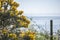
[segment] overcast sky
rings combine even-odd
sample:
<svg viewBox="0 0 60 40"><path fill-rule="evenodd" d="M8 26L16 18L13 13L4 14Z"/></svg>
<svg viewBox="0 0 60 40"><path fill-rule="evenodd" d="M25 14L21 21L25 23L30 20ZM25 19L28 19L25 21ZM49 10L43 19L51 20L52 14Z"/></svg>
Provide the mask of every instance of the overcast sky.
<svg viewBox="0 0 60 40"><path fill-rule="evenodd" d="M35 16L33 15L38 16L59 16L60 14L60 0L14 0L20 4L20 5L18 9L21 10L21 9L24 10L24 15L30 15Z"/></svg>

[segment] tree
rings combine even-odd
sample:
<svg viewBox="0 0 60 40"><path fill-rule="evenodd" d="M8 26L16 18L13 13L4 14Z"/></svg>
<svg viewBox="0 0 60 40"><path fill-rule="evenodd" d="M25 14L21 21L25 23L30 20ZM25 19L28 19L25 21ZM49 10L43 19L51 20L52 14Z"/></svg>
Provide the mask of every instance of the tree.
<svg viewBox="0 0 60 40"><path fill-rule="evenodd" d="M22 15L23 13L23 11L22 10L18 11L17 8L19 5L18 3L14 2L14 0L0 0L0 27L5 27L13 24L13 26L14 24L16 28L16 26L19 27L17 26L22 27L28 27L28 26L30 22L26 17L27 16ZM10 5L10 9L9 7ZM8 8L9 8L9 9L8 10Z"/></svg>
<svg viewBox="0 0 60 40"><path fill-rule="evenodd" d="M27 18L27 17L23 15L22 16L23 12L22 10L18 11L17 8L19 5L18 3L14 2L14 0L0 0L0 26L2 29L2 33L4 37L2 37L2 40L6 40L4 39L9 40L10 37L10 40L19 40L17 39L21 40L19 38L19 34L23 33L21 31L20 29L18 34L16 31L16 33L12 32L14 31L12 30L22 27L28 28L28 26L30 23L30 22ZM28 32L29 35L26 35L30 37L33 36L32 39L35 39L35 33L34 34L33 32L29 34ZM9 30L6 28L12 25L13 25L13 26L14 27ZM28 29L28 31L29 31L29 30Z"/></svg>
<svg viewBox="0 0 60 40"><path fill-rule="evenodd" d="M1 37L0 39L5 40L10 40L7 38L11 38L12 40L18 40L19 36L16 36L20 34L18 34L13 32L14 29L22 27L28 28L28 26L30 23L30 22L27 18L27 17L23 15L22 16L23 12L21 9L20 11L16 8L20 5L16 2L13 1L15 0L0 0L0 27L3 29L0 29L0 31L3 31L1 32L3 35L2 39ZM14 26L9 30L9 29L6 28L12 25ZM14 39L12 39L12 38L13 38Z"/></svg>

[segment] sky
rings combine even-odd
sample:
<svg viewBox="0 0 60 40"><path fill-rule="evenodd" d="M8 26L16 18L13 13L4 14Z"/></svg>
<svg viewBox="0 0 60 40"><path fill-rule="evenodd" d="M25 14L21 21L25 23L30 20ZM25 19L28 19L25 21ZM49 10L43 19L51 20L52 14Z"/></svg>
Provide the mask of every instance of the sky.
<svg viewBox="0 0 60 40"><path fill-rule="evenodd" d="M38 16L59 16L60 14L60 0L14 0L20 4L21 5L17 8L20 10L23 10L24 11L24 15L28 15L31 16L29 15L35 16L33 15Z"/></svg>

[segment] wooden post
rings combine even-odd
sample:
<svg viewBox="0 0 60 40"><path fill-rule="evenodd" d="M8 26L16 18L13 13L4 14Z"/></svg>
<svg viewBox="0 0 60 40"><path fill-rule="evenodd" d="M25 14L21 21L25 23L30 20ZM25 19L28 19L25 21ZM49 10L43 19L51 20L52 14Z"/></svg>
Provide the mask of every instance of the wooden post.
<svg viewBox="0 0 60 40"><path fill-rule="evenodd" d="M50 20L50 40L53 40L53 20Z"/></svg>

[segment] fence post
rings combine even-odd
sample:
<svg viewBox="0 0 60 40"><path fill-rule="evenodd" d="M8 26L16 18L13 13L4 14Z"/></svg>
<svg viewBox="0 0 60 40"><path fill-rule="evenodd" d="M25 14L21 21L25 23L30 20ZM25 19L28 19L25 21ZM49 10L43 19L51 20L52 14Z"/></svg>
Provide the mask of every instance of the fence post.
<svg viewBox="0 0 60 40"><path fill-rule="evenodd" d="M50 20L50 40L53 40L53 20Z"/></svg>

